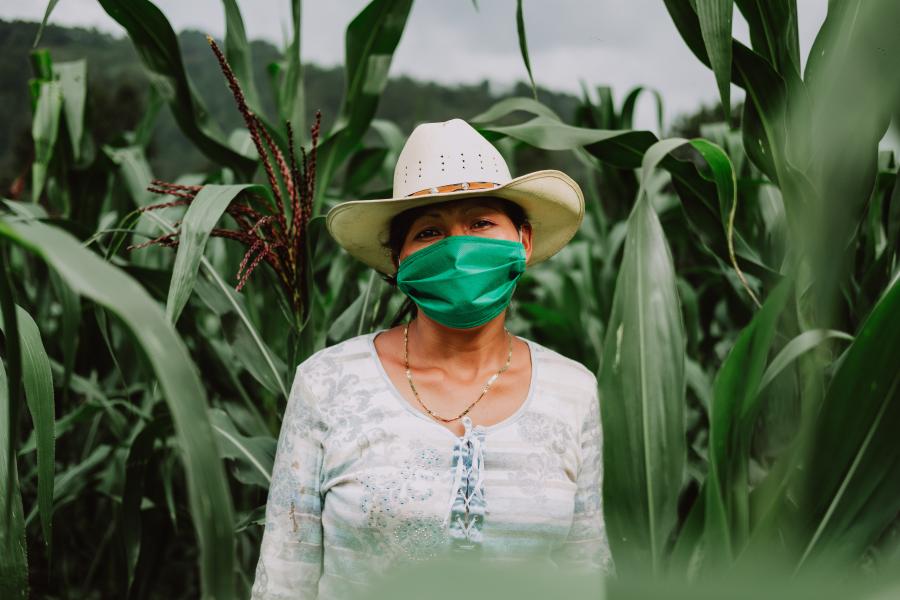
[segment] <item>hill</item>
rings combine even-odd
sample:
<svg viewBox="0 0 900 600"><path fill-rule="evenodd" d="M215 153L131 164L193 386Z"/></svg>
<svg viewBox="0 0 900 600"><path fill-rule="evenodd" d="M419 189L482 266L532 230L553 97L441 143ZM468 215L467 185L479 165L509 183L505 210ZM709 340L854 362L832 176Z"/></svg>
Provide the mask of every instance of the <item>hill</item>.
<svg viewBox="0 0 900 600"><path fill-rule="evenodd" d="M150 84L128 37L118 38L94 29L51 25L44 30L40 47L49 50L55 63L86 58L88 77L87 125L101 143L113 141L121 132L133 128L145 110ZM0 20L0 106L5 118L0 121L0 191L5 193L12 179L26 169L33 154L30 135L31 115L27 81L32 76L29 55L38 26L36 22ZM376 117L392 120L407 134L419 122L473 117L506 95L530 95L530 89L523 81L503 96L492 94L487 80L477 85L455 85L451 87L404 77L391 78L382 97ZM181 53L189 75L215 121L227 132L243 124L203 32L185 29L178 36ZM148 155L155 176L172 179L183 173L207 170L209 162L183 137L168 109L160 112ZM306 91L307 122L311 122L316 109L323 111L323 130L327 130L339 111L344 84L343 69L306 64L303 71ZM270 116L275 114L266 66L279 58L279 50L267 41L252 41L253 68L263 104ZM575 96L539 88L540 99L567 120L571 119L578 101ZM575 165L567 152L541 157L539 168L563 168ZM525 168L535 157L528 153L520 167Z"/></svg>

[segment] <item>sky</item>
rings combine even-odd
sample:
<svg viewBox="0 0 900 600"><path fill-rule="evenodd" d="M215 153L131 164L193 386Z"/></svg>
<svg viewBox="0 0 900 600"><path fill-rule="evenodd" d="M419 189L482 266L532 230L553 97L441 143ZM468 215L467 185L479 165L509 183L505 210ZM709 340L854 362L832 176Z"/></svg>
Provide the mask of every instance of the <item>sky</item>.
<svg viewBox="0 0 900 600"><path fill-rule="evenodd" d="M697 60L682 41L661 0L524 0L524 17L533 74L538 85L580 95L582 81L592 90L599 85L610 85L618 103L633 86L641 85L659 89L664 99L667 125L675 115L696 110L701 103L713 104L719 99L713 74ZM518 47L515 0L477 0L477 11L472 0L417 0L414 5L391 66L391 74L444 83L478 83L487 78L497 91L528 77ZM307 0L303 5L301 53L305 61L327 66L343 64L343 37L347 25L368 0ZM250 39L264 38L282 47L290 32L289 0L238 0ZM221 0L154 0L177 30L195 28L221 38L224 34L224 16ZM60 0L51 16L51 23L92 27L121 36L124 30L105 13L96 0ZM798 0L800 49L804 61L826 14L828 0ZM0 18L41 20L48 0L0 0ZM635 127L656 130L654 104L646 94L638 104ZM735 9L734 36L749 44L746 22ZM743 99L743 91L732 85L732 102Z"/></svg>

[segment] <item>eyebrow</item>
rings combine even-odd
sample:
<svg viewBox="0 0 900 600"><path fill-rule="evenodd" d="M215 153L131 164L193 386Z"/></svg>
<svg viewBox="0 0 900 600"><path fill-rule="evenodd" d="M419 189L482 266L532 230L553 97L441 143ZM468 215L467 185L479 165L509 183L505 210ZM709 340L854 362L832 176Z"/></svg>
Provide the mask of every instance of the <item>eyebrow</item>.
<svg viewBox="0 0 900 600"><path fill-rule="evenodd" d="M495 208L490 206L480 205L474 205L466 208L462 210L464 214L476 209L499 210ZM424 217L431 217L440 218L440 214L433 212L419 215L419 218Z"/></svg>

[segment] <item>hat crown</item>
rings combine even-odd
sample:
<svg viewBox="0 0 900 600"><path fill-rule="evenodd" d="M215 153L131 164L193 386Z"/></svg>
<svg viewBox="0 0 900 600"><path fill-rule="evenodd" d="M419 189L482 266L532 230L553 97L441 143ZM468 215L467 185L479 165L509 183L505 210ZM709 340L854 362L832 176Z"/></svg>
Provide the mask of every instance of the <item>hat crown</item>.
<svg viewBox="0 0 900 600"><path fill-rule="evenodd" d="M491 182L501 185L509 182L511 178L508 166L499 151L470 125L462 119L457 118L442 122L420 124L411 133L400 154L394 171L393 196L398 199L429 188L466 182Z"/></svg>

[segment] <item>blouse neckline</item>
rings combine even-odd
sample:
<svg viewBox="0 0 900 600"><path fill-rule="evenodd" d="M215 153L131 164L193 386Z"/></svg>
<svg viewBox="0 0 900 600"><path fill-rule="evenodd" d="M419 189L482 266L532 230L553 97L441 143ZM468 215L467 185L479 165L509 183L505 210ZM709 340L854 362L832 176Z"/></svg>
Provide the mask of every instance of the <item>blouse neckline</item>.
<svg viewBox="0 0 900 600"><path fill-rule="evenodd" d="M401 394L387 373L377 352L373 339L380 333L388 329L382 328L366 334L366 339L372 359L385 384L389 390L393 398L400 403L403 408L419 418L439 428L455 439L461 438L445 426L435 421L419 410L412 406L408 400ZM519 338L527 343L529 349L531 364L531 376L528 393L525 400L515 412L499 422L489 426L481 425L474 426L474 430L489 433L505 427L513 423L524 414L531 403L536 391L537 374L539 367L537 357L538 353L533 342L526 338Z"/></svg>

